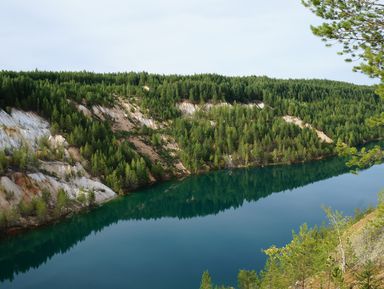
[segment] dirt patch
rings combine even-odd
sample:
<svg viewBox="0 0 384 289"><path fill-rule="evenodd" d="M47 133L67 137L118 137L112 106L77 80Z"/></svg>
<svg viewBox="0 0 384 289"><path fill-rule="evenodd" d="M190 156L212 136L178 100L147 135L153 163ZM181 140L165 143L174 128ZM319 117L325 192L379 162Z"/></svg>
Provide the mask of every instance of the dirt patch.
<svg viewBox="0 0 384 289"><path fill-rule="evenodd" d="M156 151L150 146L145 143L141 138L137 137L129 137L128 140L130 142L134 145L139 153L144 155L148 157L152 162L160 162L162 161L160 157Z"/></svg>
<svg viewBox="0 0 384 289"><path fill-rule="evenodd" d="M288 123L291 123L303 129L304 128L308 128L314 130L316 133L321 142L324 142L329 144L334 142L333 141L333 140L325 134L325 133L314 128L310 124L306 123L299 118L297 117L286 115L287 116L283 116L283 120Z"/></svg>
<svg viewBox="0 0 384 289"><path fill-rule="evenodd" d="M68 148L68 152L71 158L75 161L81 163L83 161L82 157L80 153L80 151L77 147L73 147L73 146Z"/></svg>
<svg viewBox="0 0 384 289"><path fill-rule="evenodd" d="M112 127L113 131L130 131L135 128L135 124L129 119L129 116L127 112L124 108L117 106L112 107L114 108L109 108L101 106L94 106L93 105L92 110L95 115L102 120L110 119L112 122Z"/></svg>
<svg viewBox="0 0 384 289"><path fill-rule="evenodd" d="M23 190L24 194L23 198L27 200L32 200L35 196L39 196L41 192L40 188L34 185L28 177L21 173L16 173L12 176L13 182L17 185Z"/></svg>

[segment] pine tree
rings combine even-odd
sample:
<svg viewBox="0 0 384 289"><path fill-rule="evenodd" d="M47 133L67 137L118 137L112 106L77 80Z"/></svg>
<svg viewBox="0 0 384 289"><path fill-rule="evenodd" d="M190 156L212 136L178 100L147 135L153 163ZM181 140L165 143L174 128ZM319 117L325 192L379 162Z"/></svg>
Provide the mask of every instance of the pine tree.
<svg viewBox="0 0 384 289"><path fill-rule="evenodd" d="M359 289L377 289L381 288L380 283L376 278L377 270L373 262L372 261L368 261L364 266L361 272L357 274L357 278L359 286Z"/></svg>
<svg viewBox="0 0 384 289"><path fill-rule="evenodd" d="M211 277L208 271L205 271L202 276L201 282L200 289L213 289L213 287Z"/></svg>

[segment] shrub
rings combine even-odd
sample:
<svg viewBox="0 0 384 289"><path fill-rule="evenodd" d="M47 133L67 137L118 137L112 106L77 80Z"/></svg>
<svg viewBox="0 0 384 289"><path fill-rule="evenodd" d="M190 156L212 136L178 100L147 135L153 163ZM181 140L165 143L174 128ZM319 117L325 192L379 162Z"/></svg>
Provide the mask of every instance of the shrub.
<svg viewBox="0 0 384 289"><path fill-rule="evenodd" d="M77 201L81 203L83 205L85 205L87 201L87 199L85 193L81 191L78 195L77 197Z"/></svg>
<svg viewBox="0 0 384 289"><path fill-rule="evenodd" d="M56 207L56 213L59 214L60 214L62 210L67 208L69 204L70 200L67 194L64 189L59 189L57 196Z"/></svg>
<svg viewBox="0 0 384 289"><path fill-rule="evenodd" d="M42 192L42 198L46 205L48 205L50 203L51 199L51 192L49 190L45 189L43 189Z"/></svg>
<svg viewBox="0 0 384 289"><path fill-rule="evenodd" d="M47 206L43 198L40 198L36 200L35 205L36 215L38 218L38 219L42 221L46 219L48 212Z"/></svg>
<svg viewBox="0 0 384 289"><path fill-rule="evenodd" d="M92 189L90 192L89 190L88 197L88 205L90 206L94 206L96 202L95 192Z"/></svg>
<svg viewBox="0 0 384 289"><path fill-rule="evenodd" d="M21 216L26 217L33 215L35 206L34 205L33 200L32 202L28 202L24 200L21 200L18 205L19 213L20 211Z"/></svg>

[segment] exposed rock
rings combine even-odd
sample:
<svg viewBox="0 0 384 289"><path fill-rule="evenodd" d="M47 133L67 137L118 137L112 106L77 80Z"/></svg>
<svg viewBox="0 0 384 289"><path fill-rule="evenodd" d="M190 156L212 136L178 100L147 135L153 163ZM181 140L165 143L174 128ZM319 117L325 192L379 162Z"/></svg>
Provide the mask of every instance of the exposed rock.
<svg viewBox="0 0 384 289"><path fill-rule="evenodd" d="M314 128L310 124L303 122L300 118L292 116L286 115L287 116L283 116L284 121L288 122L286 123L291 123L303 129L304 128L308 128L314 130L316 133L321 142L329 143L333 143L333 140L325 134L325 133Z"/></svg>
<svg viewBox="0 0 384 289"><path fill-rule="evenodd" d="M77 191L77 197L80 191L81 190L90 191L94 191L95 195L95 199L96 203L100 204L112 199L116 197L116 193L108 187L103 184L99 181L84 177L80 177L82 178L76 178L73 180L73 184L77 185L79 189L78 193Z"/></svg>
<svg viewBox="0 0 384 289"><path fill-rule="evenodd" d="M257 103L256 106L261 109L264 109L265 107L265 103L261 102L259 103Z"/></svg>
<svg viewBox="0 0 384 289"><path fill-rule="evenodd" d="M80 175L83 176L89 176L87 172L85 170L80 163L76 163L75 167L71 165L70 164L58 161L54 161L50 162L40 161L40 166L41 170L45 171L52 175L56 176L63 179L71 177Z"/></svg>
<svg viewBox="0 0 384 289"><path fill-rule="evenodd" d="M7 176L3 176L0 180L0 185L4 194L12 194L12 200L8 200L8 205L11 204L17 204L23 197L23 192L21 188L9 178ZM6 196L5 199L7 199Z"/></svg>
<svg viewBox="0 0 384 289"><path fill-rule="evenodd" d="M29 112L25 112L18 110L12 109L11 114L6 113L4 110L0 110L0 149L12 149L19 148L23 144L30 146L32 148L36 148L38 140L43 137L50 137L49 123L40 117L33 113Z"/></svg>
<svg viewBox="0 0 384 289"><path fill-rule="evenodd" d="M56 149L62 147L67 147L68 145L67 141L66 140L63 136L59 135L55 135L55 136L50 135L48 139L49 142L52 147Z"/></svg>
<svg viewBox="0 0 384 289"><path fill-rule="evenodd" d="M147 117L145 117L138 106L124 99L120 98L119 101L120 105L125 109L127 114L129 114L130 117L141 125L143 125L155 130L164 127L162 124L157 123L154 119Z"/></svg>
<svg viewBox="0 0 384 289"><path fill-rule="evenodd" d="M182 103L177 104L178 109L180 110L183 115L193 115L199 108L198 106L192 103L186 101L180 102Z"/></svg>
<svg viewBox="0 0 384 289"><path fill-rule="evenodd" d="M67 194L70 199L76 199L80 194L84 193L88 193L92 191L95 193L95 199L98 204L105 202L115 197L116 197L116 193L106 186L99 181L98 180L94 180L84 176L82 177L76 177L66 180L51 176L40 173L35 173L31 174L28 174L28 176L34 183L37 186L42 190L45 189L51 192L52 196L55 197L60 189L64 190Z"/></svg>
<svg viewBox="0 0 384 289"><path fill-rule="evenodd" d="M115 131L131 131L135 126L129 118L129 116L127 112L122 107L118 106L114 106L113 108L109 108L101 106L97 105L99 106L94 106L93 105L92 110L100 119L104 120L107 118L111 119L112 123L112 129Z"/></svg>
<svg viewBox="0 0 384 289"><path fill-rule="evenodd" d="M180 110L183 115L190 116L194 114L198 111L208 111L215 108L222 107L233 107L233 105L229 103L225 102L216 103L216 104L211 103L207 103L203 105L200 105L194 104L188 101L184 101L177 104L178 109ZM238 105L249 107L251 108L256 107L261 109L265 108L265 104L262 102L254 102L256 103L240 104Z"/></svg>
<svg viewBox="0 0 384 289"><path fill-rule="evenodd" d="M377 264L384 261L384 232L379 230L379 234L373 234L370 227L370 223L376 218L376 211L374 211L353 225L346 234L348 235L350 243L355 255L361 264L361 265L365 263L369 260L374 262Z"/></svg>
<svg viewBox="0 0 384 289"><path fill-rule="evenodd" d="M85 162L82 157L80 153L80 150L78 148L74 147L69 147L67 150L70 158L77 162L83 163L84 166L84 162Z"/></svg>
<svg viewBox="0 0 384 289"><path fill-rule="evenodd" d="M23 173L12 171L8 171L7 175L0 178L0 211L14 209L19 210L18 204L22 201L31 202L34 198L43 196L43 191L50 192L52 199L52 205L54 205L59 190L64 190L70 199L75 200L81 195L90 196L91 192L94 193L95 202L99 204L116 197L116 193L96 179L91 178L81 164L82 159L78 149L71 147L67 150L68 144L64 137L60 135L53 136L50 134L49 123L35 114L16 110L12 110L11 115L2 110L0 110L0 149L13 149L18 148L22 145L26 145L33 150L37 149L39 139L43 137L47 137L49 146L53 149L64 149L65 159L72 157L77 163L72 165L64 161L39 161L39 166L33 169L33 173ZM38 225L39 222L34 215L27 217L21 217L12 224L12 226L17 225L23 226ZM71 208L67 208L66 213L77 210L83 206L87 205L86 203L74 202ZM117 112L112 110L105 110L101 107L97 107L100 113L108 113L115 117Z"/></svg>
<svg viewBox="0 0 384 289"><path fill-rule="evenodd" d="M175 168L178 170L179 174L184 175L188 175L192 173L185 167L181 161L180 161L175 164Z"/></svg>
<svg viewBox="0 0 384 289"><path fill-rule="evenodd" d="M81 112L87 117L92 117L92 112L86 107L82 105L77 105L77 109Z"/></svg>

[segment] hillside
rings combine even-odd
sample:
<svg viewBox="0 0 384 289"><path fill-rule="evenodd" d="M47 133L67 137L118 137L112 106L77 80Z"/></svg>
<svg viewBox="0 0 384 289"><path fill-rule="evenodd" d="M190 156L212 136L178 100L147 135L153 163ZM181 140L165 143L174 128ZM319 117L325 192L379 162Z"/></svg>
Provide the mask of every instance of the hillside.
<svg viewBox="0 0 384 289"><path fill-rule="evenodd" d="M159 181L215 169L301 162L323 158L334 154L336 141L340 140L350 145L356 145L380 138L384 135L383 128L372 128L364 124L366 119L383 111L384 106L370 87L323 80L279 80L262 77L227 77L216 75L173 76L153 75L145 73L96 74L84 72L12 72L2 71L0 75L0 226L5 230L33 226L52 221L77 211L97 205L146 185Z"/></svg>

